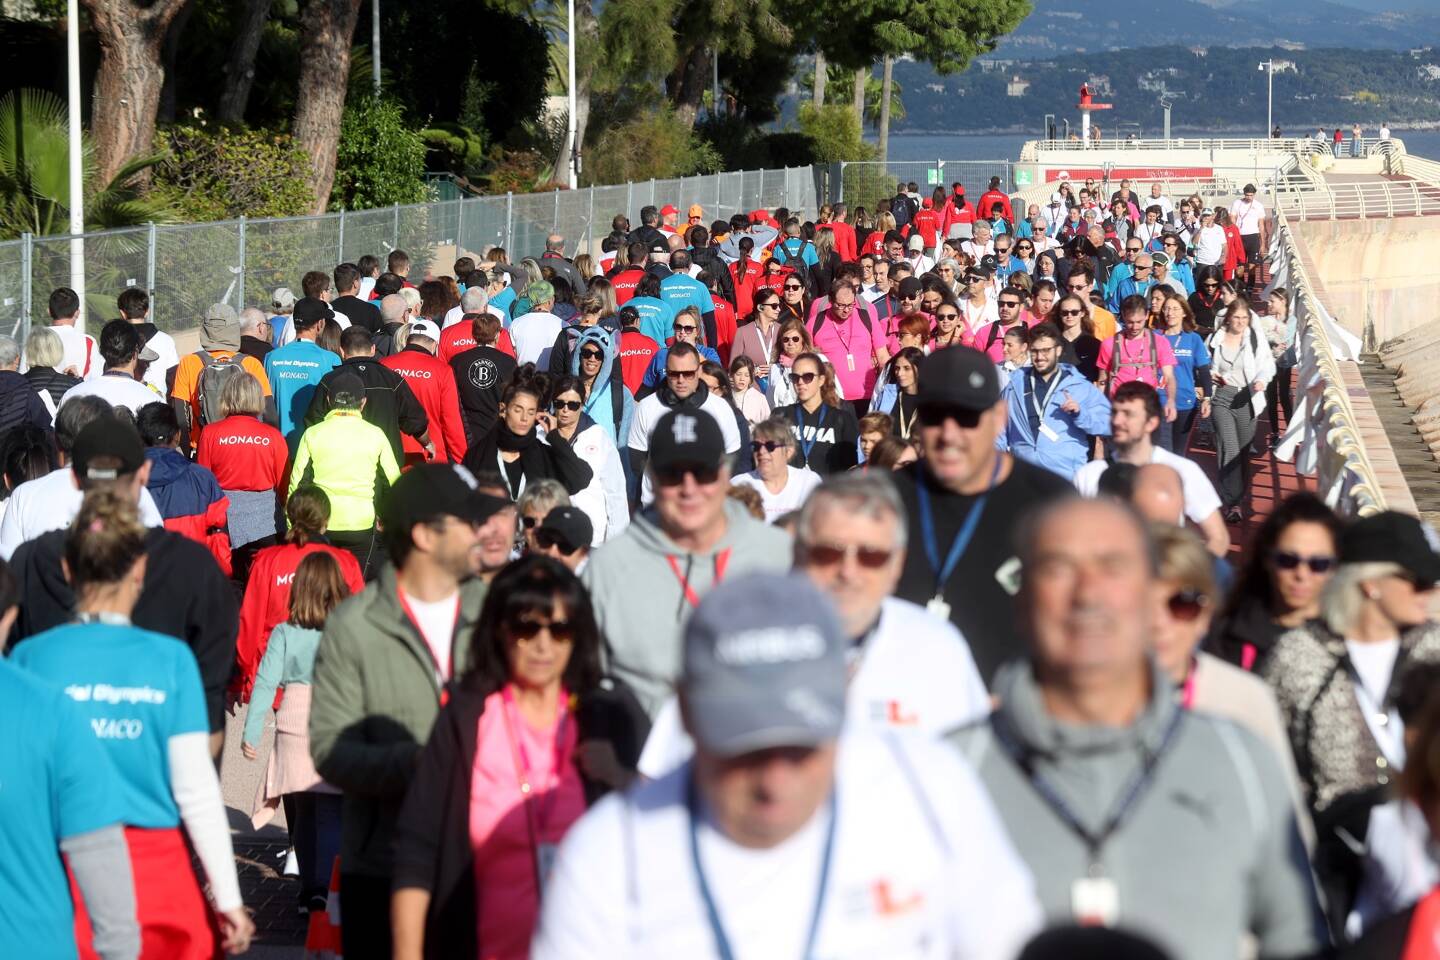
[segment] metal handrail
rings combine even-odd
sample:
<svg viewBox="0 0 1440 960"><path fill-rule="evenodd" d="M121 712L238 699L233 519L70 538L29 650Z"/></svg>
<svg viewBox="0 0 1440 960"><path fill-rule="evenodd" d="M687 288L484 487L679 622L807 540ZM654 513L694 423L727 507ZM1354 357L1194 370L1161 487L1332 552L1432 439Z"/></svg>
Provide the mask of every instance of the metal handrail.
<svg viewBox="0 0 1440 960"><path fill-rule="evenodd" d="M1265 150L1280 152L1297 150L1307 138L1233 138L1173 137L1169 139L1152 138L1142 139L1127 139L1105 138L1087 143L1081 140L1049 139L1032 141L1037 152L1106 151L1148 151L1194 149L1254 152Z"/></svg>
<svg viewBox="0 0 1440 960"><path fill-rule="evenodd" d="M1297 415L1294 428L1287 430L1286 443L1296 438L1300 444L1315 444L1313 459L1318 491L1334 508L1353 516L1365 516L1386 510L1387 503L1361 436L1339 363L1322 323L1322 309L1296 245L1284 209L1276 209L1277 244L1285 263L1292 300L1291 311L1296 318L1299 355L1297 390ZM1298 416L1303 398L1306 417ZM1301 435L1291 438L1292 431Z"/></svg>

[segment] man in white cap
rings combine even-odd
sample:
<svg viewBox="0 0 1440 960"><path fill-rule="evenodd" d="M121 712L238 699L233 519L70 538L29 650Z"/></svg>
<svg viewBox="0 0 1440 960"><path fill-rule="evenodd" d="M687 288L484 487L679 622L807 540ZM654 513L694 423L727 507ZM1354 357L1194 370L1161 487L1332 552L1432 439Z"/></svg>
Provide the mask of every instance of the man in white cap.
<svg viewBox="0 0 1440 960"><path fill-rule="evenodd" d="M680 701L685 727L697 745L694 758L660 779L603 800L574 827L558 850L531 953L535 960L605 956L715 958L744 957L1013 957L1039 923L1033 884L975 779L957 755L928 738L843 731L847 682L847 634L829 600L804 576L750 575L725 582L702 601L685 632Z"/></svg>

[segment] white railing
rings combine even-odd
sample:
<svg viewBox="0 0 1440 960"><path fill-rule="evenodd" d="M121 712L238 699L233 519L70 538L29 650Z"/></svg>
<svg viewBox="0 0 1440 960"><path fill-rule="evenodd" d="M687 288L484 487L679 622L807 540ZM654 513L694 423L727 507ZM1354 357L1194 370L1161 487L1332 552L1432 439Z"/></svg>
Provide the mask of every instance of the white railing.
<svg viewBox="0 0 1440 960"><path fill-rule="evenodd" d="M1032 140L1038 153L1084 151L1107 152L1135 152L1181 150L1233 151L1249 153L1294 151L1307 141L1303 138L1229 138L1173 137L1168 139L1158 138L1104 138L1087 143L1078 139Z"/></svg>
<svg viewBox="0 0 1440 960"><path fill-rule="evenodd" d="M1295 410L1276 454L1282 459L1294 462L1297 472L1316 477L1317 493L1342 514L1362 517L1385 510L1388 505L1361 437L1340 364L1356 361L1360 342L1337 324L1315 294L1283 210L1276 212L1276 227L1270 250L1273 286L1289 289L1291 310L1297 321L1298 353Z"/></svg>
<svg viewBox="0 0 1440 960"><path fill-rule="evenodd" d="M1440 214L1440 185L1417 180L1399 181L1378 180L1353 183L1327 183L1316 177L1302 187L1292 183L1282 185L1277 192L1278 205L1282 206L1289 216L1300 221L1319 220L1381 218L1435 214Z"/></svg>

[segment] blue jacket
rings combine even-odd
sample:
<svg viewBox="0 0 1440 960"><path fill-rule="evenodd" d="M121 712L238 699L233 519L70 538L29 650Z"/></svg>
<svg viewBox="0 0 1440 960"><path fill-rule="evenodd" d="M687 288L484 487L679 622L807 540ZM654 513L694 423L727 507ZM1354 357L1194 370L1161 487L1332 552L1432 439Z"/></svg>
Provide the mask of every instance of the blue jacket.
<svg viewBox="0 0 1440 960"><path fill-rule="evenodd" d="M1029 392L1031 367L1021 368L1013 372L1002 392L1008 407L1007 428L997 445L1012 452L1021 459L1069 479L1089 460L1090 436L1109 436L1111 408L1109 400L1072 365L1060 363L1056 375L1059 379L1045 403L1041 424L1057 436L1054 440L1038 434L1031 427L1030 406L1037 398ZM1066 393L1080 406L1079 412L1072 414L1059 409L1066 401Z"/></svg>
<svg viewBox="0 0 1440 960"><path fill-rule="evenodd" d="M665 380L665 365L668 355L669 347L664 345L664 340L660 340L662 345L653 358L642 379L642 386L656 388ZM707 360L721 364L718 353L712 348L701 344L695 345L703 360Z"/></svg>
<svg viewBox="0 0 1440 960"><path fill-rule="evenodd" d="M1137 281L1132 275L1124 277L1115 283L1107 299L1107 308L1118 316L1121 302L1129 296L1138 294L1143 296L1147 295L1154 284L1154 280Z"/></svg>
<svg viewBox="0 0 1440 960"><path fill-rule="evenodd" d="M618 338L597 324L585 329L581 334L570 357L570 373L580 377L580 351L587 342L597 345L604 353L601 367L582 412L608 433L620 451L626 449L635 402L633 397L620 378L613 376ZM615 398L618 393L620 400L619 417L617 422Z"/></svg>

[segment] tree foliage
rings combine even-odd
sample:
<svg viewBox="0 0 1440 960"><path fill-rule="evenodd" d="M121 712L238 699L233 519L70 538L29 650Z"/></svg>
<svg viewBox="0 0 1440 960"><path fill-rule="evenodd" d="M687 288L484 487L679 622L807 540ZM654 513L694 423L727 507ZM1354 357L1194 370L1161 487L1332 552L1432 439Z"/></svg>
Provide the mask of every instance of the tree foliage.
<svg viewBox="0 0 1440 960"><path fill-rule="evenodd" d="M342 122L334 186L330 199L331 205L354 209L423 202L427 193L423 181L426 144L420 133L409 123L401 106L394 100L367 98L347 104Z"/></svg>
<svg viewBox="0 0 1440 960"><path fill-rule="evenodd" d="M164 132L170 155L155 169L154 194L169 199L186 220L199 221L232 219L238 217L280 217L304 215L313 205L313 199L305 184L307 157L289 134L239 128L206 128L193 125L178 125Z"/></svg>
<svg viewBox="0 0 1440 960"><path fill-rule="evenodd" d="M583 177L585 184L606 184L717 172L722 166L721 157L712 145L689 126L678 119L670 109L662 107L639 115L626 123L602 128L598 140L590 151Z"/></svg>

